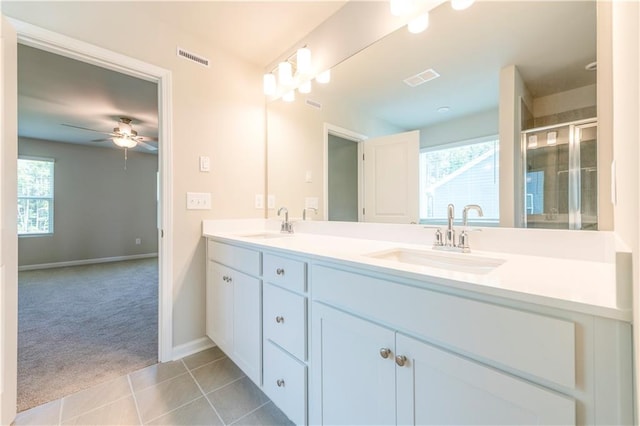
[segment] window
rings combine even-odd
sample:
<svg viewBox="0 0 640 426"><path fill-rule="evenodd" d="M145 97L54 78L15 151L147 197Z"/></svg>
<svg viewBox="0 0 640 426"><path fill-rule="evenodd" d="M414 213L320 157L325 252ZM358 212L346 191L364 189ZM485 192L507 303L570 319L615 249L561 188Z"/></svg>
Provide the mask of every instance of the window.
<svg viewBox="0 0 640 426"><path fill-rule="evenodd" d="M477 204L482 207L484 215L480 220L473 214L469 216L469 222L478 225L490 226L499 224L499 142L496 136L420 150L420 213L421 223L441 224L447 221L447 206L450 202L456 206L456 221L461 221L462 208L469 204Z"/></svg>
<svg viewBox="0 0 640 426"><path fill-rule="evenodd" d="M50 159L18 158L18 235L53 234L53 209L54 187L54 161Z"/></svg>

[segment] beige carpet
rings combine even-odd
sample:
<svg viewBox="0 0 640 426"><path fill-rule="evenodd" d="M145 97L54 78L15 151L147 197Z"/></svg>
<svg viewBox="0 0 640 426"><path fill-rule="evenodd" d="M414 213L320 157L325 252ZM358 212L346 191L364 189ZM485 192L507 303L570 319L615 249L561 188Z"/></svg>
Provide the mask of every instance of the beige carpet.
<svg viewBox="0 0 640 426"><path fill-rule="evenodd" d="M157 258L23 272L19 272L18 343L18 412L27 409L136 370L157 362L158 270Z"/></svg>

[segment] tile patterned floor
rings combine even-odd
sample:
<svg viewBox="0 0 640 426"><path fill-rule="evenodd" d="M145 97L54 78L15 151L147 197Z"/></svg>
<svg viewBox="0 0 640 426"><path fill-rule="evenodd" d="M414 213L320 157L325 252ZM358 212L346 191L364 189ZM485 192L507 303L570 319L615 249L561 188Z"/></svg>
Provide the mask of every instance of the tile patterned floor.
<svg viewBox="0 0 640 426"><path fill-rule="evenodd" d="M31 409L18 414L14 425L239 425L292 425L286 417L239 368L216 347L215 347L180 360L151 366L116 379Z"/></svg>

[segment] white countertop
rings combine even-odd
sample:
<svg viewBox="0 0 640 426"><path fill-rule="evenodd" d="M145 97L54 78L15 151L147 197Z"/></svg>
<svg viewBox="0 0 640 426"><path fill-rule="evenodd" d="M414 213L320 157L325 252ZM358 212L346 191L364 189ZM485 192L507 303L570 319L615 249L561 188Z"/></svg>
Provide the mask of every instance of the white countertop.
<svg viewBox="0 0 640 426"><path fill-rule="evenodd" d="M433 250L430 245L393 241L346 237L297 232L289 236L270 238L243 236L268 232L260 223L248 221L244 225L226 226L218 224L203 224L203 235L280 251L309 256L316 259L338 262L367 269L371 272L386 273L413 280L424 280L433 285L537 304L630 322L632 317L629 277L620 277L620 269L614 261L600 261L517 254L493 251L475 250L470 254L447 253L448 256L470 256L505 260L502 264L483 274L469 273L372 257L367 255L397 248L425 251L440 255L444 252ZM616 255L607 257L614 259Z"/></svg>

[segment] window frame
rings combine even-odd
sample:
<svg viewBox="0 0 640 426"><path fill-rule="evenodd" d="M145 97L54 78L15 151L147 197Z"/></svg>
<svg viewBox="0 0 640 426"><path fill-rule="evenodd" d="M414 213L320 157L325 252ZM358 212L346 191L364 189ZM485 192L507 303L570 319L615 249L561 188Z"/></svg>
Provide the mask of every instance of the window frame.
<svg viewBox="0 0 640 426"><path fill-rule="evenodd" d="M55 190L55 159L50 157L44 157L25 155L19 155L17 160L37 161L50 163L51 167L52 177L51 192L50 197L28 197L17 195L17 204L20 205L20 200L24 199L35 200L45 200L49 201L50 208L49 215L49 230L46 232L20 232L19 228L17 231L18 238L28 238L35 237L52 236L54 233L54 220ZM17 220L17 224L19 224L20 220Z"/></svg>
<svg viewBox="0 0 640 426"><path fill-rule="evenodd" d="M421 166L422 166L422 156L428 152L439 151L447 149L452 149L470 145L478 144L488 142L497 142L497 147L496 151L499 156L500 148L500 141L499 134L492 134L485 136L460 140L452 142L423 147L421 147L419 153ZM493 227L498 227L500 223L499 212L498 208L498 218L486 218L473 215L468 218L468 225L474 226ZM422 224L436 226L447 225L447 218L427 218L419 217L419 223ZM423 194L426 190L424 186L423 171L421 167L420 174L420 211L422 207L425 197ZM499 196L499 159L496 163L496 167L498 171L498 179L496 185L498 185L498 198ZM458 217L456 219L461 225L462 221L460 217L461 213L457 213ZM458 212L461 212L464 206L456 206Z"/></svg>

